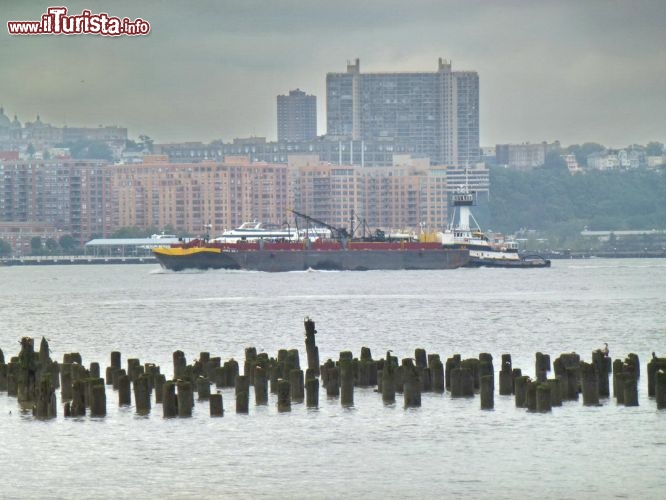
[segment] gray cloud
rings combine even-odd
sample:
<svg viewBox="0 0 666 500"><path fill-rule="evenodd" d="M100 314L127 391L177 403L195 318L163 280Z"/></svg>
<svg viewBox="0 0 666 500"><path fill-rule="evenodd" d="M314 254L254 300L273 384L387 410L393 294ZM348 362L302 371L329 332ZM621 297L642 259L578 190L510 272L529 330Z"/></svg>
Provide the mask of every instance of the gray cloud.
<svg viewBox="0 0 666 500"><path fill-rule="evenodd" d="M478 70L481 83L481 135L483 144L560 139L564 143L594 140L615 145L666 139L665 46L666 1L424 1L325 1L270 0L171 2L163 0L102 2L77 0L65 3L73 14L85 9L131 18L141 17L151 23L152 33L145 37L45 36L23 37L0 36L0 103L24 121L40 113L47 122L74 125L118 124L127 126L133 136L144 132L159 141L228 139L249 135L275 137L275 96L297 86L318 96L320 134L325 131L325 72L344 71L346 60L360 56L362 71L435 70L438 56L453 59L454 69ZM52 2L0 0L4 20L39 19Z"/></svg>

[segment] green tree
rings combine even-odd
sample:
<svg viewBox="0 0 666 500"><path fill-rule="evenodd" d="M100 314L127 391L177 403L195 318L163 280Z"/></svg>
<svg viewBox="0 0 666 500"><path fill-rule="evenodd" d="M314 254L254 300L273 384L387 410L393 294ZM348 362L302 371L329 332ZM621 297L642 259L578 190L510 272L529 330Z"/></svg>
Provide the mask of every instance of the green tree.
<svg viewBox="0 0 666 500"><path fill-rule="evenodd" d="M70 235L64 235L59 238L58 243L61 248L67 253L73 253L78 246L77 241Z"/></svg>
<svg viewBox="0 0 666 500"><path fill-rule="evenodd" d="M0 239L0 257L5 257L10 256L13 254L13 250L11 244L8 242L2 239Z"/></svg>
<svg viewBox="0 0 666 500"><path fill-rule="evenodd" d="M45 246L49 254L55 254L57 251L59 247L58 242L53 238L47 238L45 242Z"/></svg>
<svg viewBox="0 0 666 500"><path fill-rule="evenodd" d="M659 156L663 155L664 151L664 145L660 142L652 141L647 144L646 149L646 156Z"/></svg>
<svg viewBox="0 0 666 500"><path fill-rule="evenodd" d="M154 142L149 136L145 135L139 135L139 139L140 143L136 144L141 147L142 150L146 150L150 152L151 154L153 151L153 146Z"/></svg>
<svg viewBox="0 0 666 500"><path fill-rule="evenodd" d="M42 242L41 237L37 236L31 238L30 243L31 251L33 255L41 255L42 251Z"/></svg>

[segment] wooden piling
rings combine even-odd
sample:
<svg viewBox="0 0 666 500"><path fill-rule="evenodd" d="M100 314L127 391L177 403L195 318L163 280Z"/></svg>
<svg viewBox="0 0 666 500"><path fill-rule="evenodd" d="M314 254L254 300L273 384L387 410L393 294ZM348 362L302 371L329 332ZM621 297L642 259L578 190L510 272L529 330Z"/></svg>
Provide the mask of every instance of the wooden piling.
<svg viewBox="0 0 666 500"><path fill-rule="evenodd" d="M304 388L303 371L299 369L292 369L289 374L290 389L291 399L292 403L303 403L305 395L304 392Z"/></svg>
<svg viewBox="0 0 666 500"><path fill-rule="evenodd" d="M319 375L320 371L319 354L318 347L316 346L315 335L317 333L315 327L315 322L309 318L306 317L304 321L305 333L305 341L307 360L308 368L314 370L315 374Z"/></svg>
<svg viewBox="0 0 666 500"><path fill-rule="evenodd" d="M599 406L599 383L598 376L599 378L597 363L589 364L585 362L580 362L581 376L581 382L583 398L583 404L586 406Z"/></svg>
<svg viewBox="0 0 666 500"><path fill-rule="evenodd" d="M83 380L75 380L72 385L72 395L71 408L72 416L85 416L86 412L85 399L85 384Z"/></svg>
<svg viewBox="0 0 666 500"><path fill-rule="evenodd" d="M182 379L185 375L187 364L185 355L182 351L178 350L172 353L174 379Z"/></svg>
<svg viewBox="0 0 666 500"><path fill-rule="evenodd" d="M637 379L635 373L627 372L625 375L623 383L624 393L624 405L629 407L630 406L639 406L638 398L638 394Z"/></svg>
<svg viewBox="0 0 666 500"><path fill-rule="evenodd" d="M655 397L658 410L659 409L666 409L666 370L660 369L654 374L655 380Z"/></svg>
<svg viewBox="0 0 666 500"><path fill-rule="evenodd" d="M121 369L122 366L121 361L121 353L118 351L112 351L110 355L110 366L117 369Z"/></svg>
<svg viewBox="0 0 666 500"><path fill-rule="evenodd" d="M130 381L129 376L124 373L122 369L118 378L118 388L119 406L131 406L131 385Z"/></svg>
<svg viewBox="0 0 666 500"><path fill-rule="evenodd" d="M459 397L474 397L474 381L471 369L464 367L460 368L454 368L451 372L451 396L456 398Z"/></svg>
<svg viewBox="0 0 666 500"><path fill-rule="evenodd" d="M236 379L235 389L236 405L236 414L247 414L249 411L249 381L248 377L239 375Z"/></svg>
<svg viewBox="0 0 666 500"><path fill-rule="evenodd" d="M45 419L55 418L57 415L57 408L55 392L50 374L43 374L39 382L36 400L33 409L33 414L36 418Z"/></svg>
<svg viewBox="0 0 666 500"><path fill-rule="evenodd" d="M178 416L178 399L176 393L176 382L172 380L166 380L163 386L162 398L163 418L170 418Z"/></svg>
<svg viewBox="0 0 666 500"><path fill-rule="evenodd" d="M61 387L61 398L63 401L72 400L72 380L71 363L63 363L61 366L61 371L60 375L61 381L60 383Z"/></svg>
<svg viewBox="0 0 666 500"><path fill-rule="evenodd" d="M430 365L430 369L432 381L432 391L440 394L445 392L445 387L444 366L438 356L437 358L432 360Z"/></svg>
<svg viewBox="0 0 666 500"><path fill-rule="evenodd" d="M208 400L211 394L210 387L211 383L209 379L204 376L199 376L196 382L197 386L197 390L198 400Z"/></svg>
<svg viewBox="0 0 666 500"><path fill-rule="evenodd" d="M102 379L98 377L97 383L93 383L91 390L90 411L91 417L102 417L106 416L106 401L105 386Z"/></svg>
<svg viewBox="0 0 666 500"><path fill-rule="evenodd" d="M480 401L481 409L494 409L494 404L493 378L492 375L483 375L480 379Z"/></svg>
<svg viewBox="0 0 666 500"><path fill-rule="evenodd" d="M282 379L278 379L277 398L277 402L278 412L287 412L291 411L290 384L288 380Z"/></svg>
<svg viewBox="0 0 666 500"><path fill-rule="evenodd" d="M177 397L178 417L192 417L193 399L193 390L192 383L187 380L178 380L176 383L177 393Z"/></svg>
<svg viewBox="0 0 666 500"><path fill-rule="evenodd" d="M266 371L264 367L260 366L255 366L254 383L255 405L268 405L268 380Z"/></svg>
<svg viewBox="0 0 666 500"><path fill-rule="evenodd" d="M164 374L157 374L154 379L155 399L156 404L160 404L163 403L164 387L165 381L166 383L166 378Z"/></svg>
<svg viewBox="0 0 666 500"><path fill-rule="evenodd" d="M340 394L340 376L339 369L336 365L331 368L327 368L328 380L326 387L327 397L338 397Z"/></svg>
<svg viewBox="0 0 666 500"><path fill-rule="evenodd" d="M652 359L648 362L647 367L648 389L648 397L654 397L656 393L656 373L660 370L666 371L666 357L657 357L654 352Z"/></svg>
<svg viewBox="0 0 666 500"><path fill-rule="evenodd" d="M316 377L307 378L305 383L306 389L306 404L308 408L317 408L319 400L319 381Z"/></svg>
<svg viewBox="0 0 666 500"><path fill-rule="evenodd" d="M537 412L537 386L540 385L537 381L528 380L526 384L526 396L525 401L528 412Z"/></svg>
<svg viewBox="0 0 666 500"><path fill-rule="evenodd" d="M540 413L546 413L552 411L551 397L551 386L547 383L538 383L536 387L536 411Z"/></svg>
<svg viewBox="0 0 666 500"><path fill-rule="evenodd" d="M386 357L382 371L382 399L385 404L391 404L395 403L396 384L395 377L397 359L390 355L390 351L386 353Z"/></svg>
<svg viewBox="0 0 666 500"><path fill-rule="evenodd" d="M607 359L605 354L600 350L597 350L592 352L592 363L597 377L598 393L600 397L610 397L609 374Z"/></svg>
<svg viewBox="0 0 666 500"><path fill-rule="evenodd" d="M551 407L555 407L562 406L562 400L561 383L560 379L556 378L554 379L549 379L545 382L550 388L550 395Z"/></svg>
<svg viewBox="0 0 666 500"><path fill-rule="evenodd" d="M89 372L91 377L96 378L100 378L100 366L98 362L91 362L90 365Z"/></svg>
<svg viewBox="0 0 666 500"><path fill-rule="evenodd" d="M354 405L354 377L352 365L352 361L347 358L339 360L340 380L341 404L344 407L350 407Z"/></svg>
<svg viewBox="0 0 666 500"><path fill-rule="evenodd" d="M419 371L411 358L403 358L402 362L403 386L403 392L404 408L421 407L421 382L419 378Z"/></svg>
<svg viewBox="0 0 666 500"><path fill-rule="evenodd" d="M223 399L222 394L218 393L210 394L209 403L209 409L211 417L222 417L224 413L223 406Z"/></svg>
<svg viewBox="0 0 666 500"><path fill-rule="evenodd" d="M254 384L254 363L257 357L257 351L256 347L246 347L245 350L245 354L244 369L243 374L247 379L249 384L252 385Z"/></svg>
<svg viewBox="0 0 666 500"><path fill-rule="evenodd" d="M527 385L530 380L529 376L520 376L515 379L514 396L515 394L515 406L518 408L527 408Z"/></svg>

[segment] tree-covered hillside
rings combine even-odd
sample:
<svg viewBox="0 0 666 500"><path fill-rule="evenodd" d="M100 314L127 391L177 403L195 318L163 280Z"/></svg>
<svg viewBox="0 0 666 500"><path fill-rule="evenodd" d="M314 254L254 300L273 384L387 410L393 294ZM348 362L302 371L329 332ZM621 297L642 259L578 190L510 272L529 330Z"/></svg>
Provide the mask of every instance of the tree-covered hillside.
<svg viewBox="0 0 666 500"><path fill-rule="evenodd" d="M489 206L490 224L494 230L511 233L521 229L532 229L567 236L577 234L586 226L591 230L656 229L666 229L666 175L657 171L637 170L613 172L590 171L572 176L563 168L541 168L528 171L519 171L501 168L492 168L490 175L491 192Z"/></svg>

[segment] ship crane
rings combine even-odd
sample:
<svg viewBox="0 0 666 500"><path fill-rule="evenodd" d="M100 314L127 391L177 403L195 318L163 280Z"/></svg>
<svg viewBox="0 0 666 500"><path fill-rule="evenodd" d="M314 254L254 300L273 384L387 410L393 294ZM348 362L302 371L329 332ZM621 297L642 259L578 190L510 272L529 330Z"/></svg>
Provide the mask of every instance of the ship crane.
<svg viewBox="0 0 666 500"><path fill-rule="evenodd" d="M349 234L346 228L338 228L331 225L322 221L296 211L292 209L289 210L296 216L300 217L308 221L326 228L332 232L332 236L336 239L340 240L349 239Z"/></svg>

